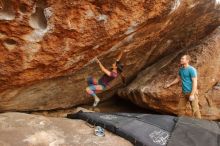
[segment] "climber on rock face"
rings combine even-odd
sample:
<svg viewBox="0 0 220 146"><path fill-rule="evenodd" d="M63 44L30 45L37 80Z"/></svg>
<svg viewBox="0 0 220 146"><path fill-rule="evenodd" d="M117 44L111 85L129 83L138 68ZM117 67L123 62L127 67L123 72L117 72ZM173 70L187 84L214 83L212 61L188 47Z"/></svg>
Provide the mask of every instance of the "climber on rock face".
<svg viewBox="0 0 220 146"><path fill-rule="evenodd" d="M182 94L179 102L178 109L179 110L178 115L184 115L186 111L186 106L188 101L189 101L192 109L193 116L194 116L197 118L201 119L201 115L199 107L198 95L197 84L197 72L195 68L190 65L189 64L190 60L190 56L188 55L183 55L180 61L181 67L179 70L179 74L176 79L172 82L170 83L165 85L165 88L168 88L173 85L178 83L181 79L182 85Z"/></svg>
<svg viewBox="0 0 220 146"><path fill-rule="evenodd" d="M123 67L123 66L120 62L120 60L122 56L123 52L120 52L119 56L117 57L116 62L112 64L112 66L111 70L106 69L98 59L96 57L96 62L98 63L100 68L101 68L102 72L104 72L104 75L100 78L98 80L93 77L88 77L87 79L88 87L86 88L86 92L94 97L94 100L93 107L96 107L100 101L99 97L96 94L97 91L102 91L106 90L106 89L109 85L109 83L113 80L120 74L122 78L123 82L124 82L122 73Z"/></svg>

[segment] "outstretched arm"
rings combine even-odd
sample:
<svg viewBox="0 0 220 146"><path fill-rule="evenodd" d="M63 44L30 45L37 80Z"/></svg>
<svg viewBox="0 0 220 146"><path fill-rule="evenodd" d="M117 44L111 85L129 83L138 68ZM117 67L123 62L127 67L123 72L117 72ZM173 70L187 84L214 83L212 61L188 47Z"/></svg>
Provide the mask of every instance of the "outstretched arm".
<svg viewBox="0 0 220 146"><path fill-rule="evenodd" d="M165 88L168 88L173 85L178 83L180 80L180 76L178 76L174 79L176 80L174 80L170 83L165 85Z"/></svg>
<svg viewBox="0 0 220 146"><path fill-rule="evenodd" d="M121 51L116 60L116 61L120 61L121 58L123 54L123 51Z"/></svg>
<svg viewBox="0 0 220 146"><path fill-rule="evenodd" d="M101 62L96 58L96 62L99 64L100 68L103 72L109 76L111 76L111 72L103 66Z"/></svg>

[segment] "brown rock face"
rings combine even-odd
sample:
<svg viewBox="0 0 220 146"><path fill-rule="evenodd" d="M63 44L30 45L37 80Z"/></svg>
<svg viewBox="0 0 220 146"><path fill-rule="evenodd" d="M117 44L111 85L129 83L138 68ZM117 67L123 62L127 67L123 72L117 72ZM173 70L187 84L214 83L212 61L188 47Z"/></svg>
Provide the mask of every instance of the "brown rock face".
<svg viewBox="0 0 220 146"><path fill-rule="evenodd" d="M135 103L141 106L147 108L151 108L163 112L177 114L177 107L181 93L181 84L172 87L168 89L164 89L165 82L170 82L175 79L178 73L178 66L179 60L182 54L189 53L192 57L192 65L198 69L199 77L198 75L199 94L199 98L201 111L203 118L212 119L220 119L220 95L220 91L216 85L217 82L220 81L220 68L217 66L220 66L220 26L209 36L205 39L200 42L200 44L194 47L168 55L149 67L144 70L138 74L137 78L132 81L128 86L118 92L123 98L128 98ZM191 109L188 108L188 115L191 115Z"/></svg>
<svg viewBox="0 0 220 146"><path fill-rule="evenodd" d="M93 60L97 56L105 66L110 67L116 56L120 50L128 50L122 60L125 66L124 73L128 83L133 80L139 71L151 65L161 58L173 52L177 52L189 46L195 45L202 39L212 32L220 23L220 17L218 0L159 0L149 1L137 0L133 1L121 0L114 1L90 0L75 1L69 0L38 0L34 1L22 0L1 0L0 5L0 102L0 111L15 111L46 110L58 108L66 108L77 105L90 102L92 98L87 96L84 89L87 86L85 80L88 75L100 76L101 73L97 65ZM105 99L112 96L122 85L121 80L117 79L113 85L113 87L101 95Z"/></svg>
<svg viewBox="0 0 220 146"><path fill-rule="evenodd" d="M24 114L20 113L5 113L0 115L0 124L1 122L0 131L1 131L0 136L0 145L3 146L16 146L14 145L23 146L81 146L98 146L102 145L109 146L117 145L126 146L132 146L132 144L126 140L111 133L107 131L105 133L105 137L99 137L94 135L94 129L85 124L85 122L80 120L71 120L63 118L50 118L41 116Z"/></svg>

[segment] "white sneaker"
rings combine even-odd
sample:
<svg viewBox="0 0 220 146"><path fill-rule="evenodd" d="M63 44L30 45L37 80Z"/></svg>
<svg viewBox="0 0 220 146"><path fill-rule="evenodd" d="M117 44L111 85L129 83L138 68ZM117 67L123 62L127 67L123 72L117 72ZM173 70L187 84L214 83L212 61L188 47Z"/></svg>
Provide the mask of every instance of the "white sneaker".
<svg viewBox="0 0 220 146"><path fill-rule="evenodd" d="M95 99L94 104L93 102L93 107L96 107L100 101L100 99Z"/></svg>

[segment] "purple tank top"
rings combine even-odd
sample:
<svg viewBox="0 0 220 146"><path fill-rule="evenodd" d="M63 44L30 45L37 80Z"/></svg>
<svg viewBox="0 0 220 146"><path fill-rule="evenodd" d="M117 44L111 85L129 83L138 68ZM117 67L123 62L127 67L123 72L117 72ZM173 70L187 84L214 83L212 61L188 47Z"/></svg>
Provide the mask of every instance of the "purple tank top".
<svg viewBox="0 0 220 146"><path fill-rule="evenodd" d="M109 81L110 82L118 76L118 73L112 72L111 73L109 77L107 74L105 74L99 79L99 83L105 86L109 85Z"/></svg>

